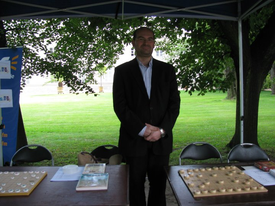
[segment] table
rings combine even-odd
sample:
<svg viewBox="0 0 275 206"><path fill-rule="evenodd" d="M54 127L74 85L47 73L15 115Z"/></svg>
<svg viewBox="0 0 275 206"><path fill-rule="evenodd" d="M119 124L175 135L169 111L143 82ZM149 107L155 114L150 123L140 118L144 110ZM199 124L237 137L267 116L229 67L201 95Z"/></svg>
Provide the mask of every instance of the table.
<svg viewBox="0 0 275 206"><path fill-rule="evenodd" d="M77 181L67 182L52 182L50 181L59 168L60 167L0 167L0 171L46 171L47 175L45 178L29 196L21 197L0 197L0 205L7 206L11 205L14 206L18 205L23 206L28 206L32 205L39 206L53 206L57 205L60 206L64 205L69 206L74 205L72 206L101 205L128 205L128 167L125 165L108 165L106 168L106 172L109 173L109 183L107 191L94 191L76 192L75 188L76 188Z"/></svg>
<svg viewBox="0 0 275 206"><path fill-rule="evenodd" d="M275 205L275 186L266 186L269 192L265 193L253 194L232 195L224 196L208 197L198 198L194 199L188 188L183 181L178 173L180 169L207 167L206 165L185 165L183 166L170 166L165 168L168 180L179 206L180 205L189 206L191 205L194 206L216 205L229 206L235 205L233 206L240 205L258 206L267 205ZM218 165L211 165L211 167L216 166L220 166Z"/></svg>

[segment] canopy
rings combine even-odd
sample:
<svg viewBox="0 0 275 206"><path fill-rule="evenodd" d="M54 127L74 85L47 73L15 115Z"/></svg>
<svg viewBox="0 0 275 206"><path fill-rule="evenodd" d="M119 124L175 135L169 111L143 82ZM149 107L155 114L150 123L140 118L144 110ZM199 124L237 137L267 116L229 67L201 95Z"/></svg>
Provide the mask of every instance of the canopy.
<svg viewBox="0 0 275 206"><path fill-rule="evenodd" d="M8 19L19 19L65 17L104 17L122 19L134 18L144 16L182 17L189 18L214 19L223 20L229 20L236 21L245 17L255 10L269 3L274 0L141 0L137 1L131 0L0 0L0 16L1 20Z"/></svg>

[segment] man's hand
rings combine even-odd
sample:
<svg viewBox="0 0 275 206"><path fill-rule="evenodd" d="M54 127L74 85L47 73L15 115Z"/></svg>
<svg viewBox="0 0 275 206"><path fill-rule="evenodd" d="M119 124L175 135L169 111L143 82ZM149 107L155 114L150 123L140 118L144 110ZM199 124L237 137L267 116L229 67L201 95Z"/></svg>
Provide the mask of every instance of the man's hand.
<svg viewBox="0 0 275 206"><path fill-rule="evenodd" d="M144 139L151 142L154 142L160 139L161 138L161 134L159 128L157 127L146 123L147 128L146 129L144 135Z"/></svg>

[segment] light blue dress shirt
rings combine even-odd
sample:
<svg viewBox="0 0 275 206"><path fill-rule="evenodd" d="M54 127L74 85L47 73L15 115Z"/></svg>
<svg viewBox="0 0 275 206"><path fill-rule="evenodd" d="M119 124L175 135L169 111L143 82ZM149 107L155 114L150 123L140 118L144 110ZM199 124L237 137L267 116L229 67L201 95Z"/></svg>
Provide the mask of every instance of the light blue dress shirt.
<svg viewBox="0 0 275 206"><path fill-rule="evenodd" d="M149 67L143 65L138 59L137 57L137 59L139 66L140 70L142 74L145 86L147 91L148 97L150 100L151 86L152 70L153 63L153 59L152 57L149 63ZM146 126L139 132L139 136L143 136L146 129Z"/></svg>

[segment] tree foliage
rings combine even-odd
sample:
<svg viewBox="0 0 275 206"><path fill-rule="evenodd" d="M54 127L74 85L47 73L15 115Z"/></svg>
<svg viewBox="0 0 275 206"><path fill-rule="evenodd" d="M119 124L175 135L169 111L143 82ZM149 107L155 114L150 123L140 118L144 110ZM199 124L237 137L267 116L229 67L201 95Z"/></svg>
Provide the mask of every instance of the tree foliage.
<svg viewBox="0 0 275 206"><path fill-rule="evenodd" d="M214 91L218 88L224 91L228 86L229 78L225 78L224 73L224 60L228 55L227 48L215 36L215 32L206 21L200 21L188 19L166 18L157 17L133 19L125 21L93 17L95 18L76 18L37 20L14 20L5 22L5 28L8 46L24 46L24 55L22 75L22 82L24 87L25 80L33 75L47 75L52 74L57 79L62 78L66 85L71 88L73 92L84 91L88 93L93 91L88 84L95 81L94 74L102 68L107 69L111 68L116 62L118 55L122 54L124 46L131 42L132 34L133 30L142 25L150 27L154 30L158 39L157 48L166 52L171 58L171 62L177 70L178 81L180 86L187 89L191 95L196 90L204 94L208 91Z"/></svg>
<svg viewBox="0 0 275 206"><path fill-rule="evenodd" d="M121 21L101 18L67 18L65 19L50 19L44 20L40 19L30 20L13 20L5 22L5 27L7 41L7 45L11 47L16 46L24 46L24 54L22 76L23 87L26 79L31 78L32 75L54 75L57 79L62 78L65 83L74 92L85 91L87 94L94 91L85 80L89 79L93 81L95 72L99 71L103 68L108 68L112 67L118 58L118 55L122 53L124 45L130 42L129 28L141 22L138 20L125 21L122 26Z"/></svg>

